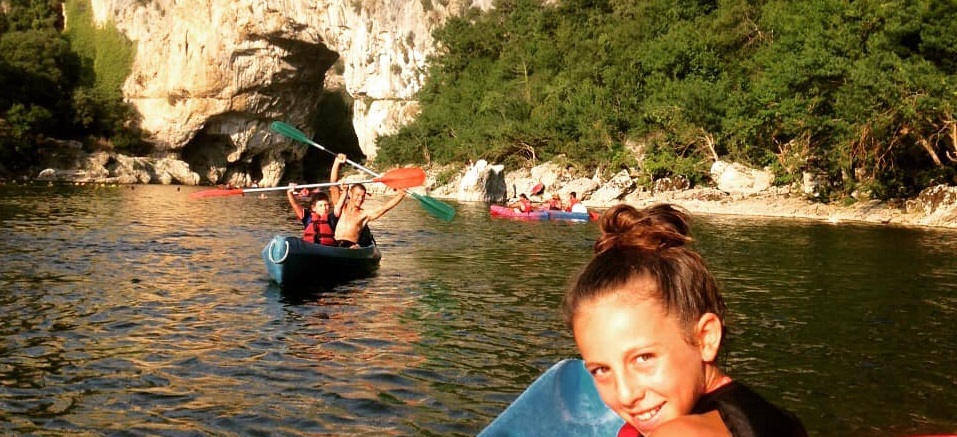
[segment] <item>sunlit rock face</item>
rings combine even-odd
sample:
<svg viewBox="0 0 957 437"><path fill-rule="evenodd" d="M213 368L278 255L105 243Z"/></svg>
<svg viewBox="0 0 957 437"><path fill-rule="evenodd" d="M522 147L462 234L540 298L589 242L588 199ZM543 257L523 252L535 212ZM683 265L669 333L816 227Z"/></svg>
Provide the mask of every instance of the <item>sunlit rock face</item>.
<svg viewBox="0 0 957 437"><path fill-rule="evenodd" d="M450 16L463 13L468 7L489 8L491 1L445 0L352 0L348 1L292 0L91 0L92 13L99 25L114 25L134 43L136 51L131 73L123 87L124 96L140 111L142 125L159 150L178 153L207 184L260 179L263 186L277 183L290 162L301 160L309 149L269 130L270 121L281 120L303 129L308 135L323 130L337 142L329 148L375 157L377 137L394 132L417 115L418 107L413 95L422 85L426 58L436 50L430 34ZM344 116L352 123L332 123Z"/></svg>
<svg viewBox="0 0 957 437"><path fill-rule="evenodd" d="M905 211L922 217L919 223L932 226L940 226L957 222L957 187L942 185L936 185L925 189L915 198L907 201L905 204Z"/></svg>

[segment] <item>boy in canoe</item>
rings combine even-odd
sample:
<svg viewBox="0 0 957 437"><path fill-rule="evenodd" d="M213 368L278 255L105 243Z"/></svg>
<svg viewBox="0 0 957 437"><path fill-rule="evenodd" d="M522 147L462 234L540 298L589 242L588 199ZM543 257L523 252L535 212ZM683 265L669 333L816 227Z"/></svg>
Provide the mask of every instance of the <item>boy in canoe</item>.
<svg viewBox="0 0 957 437"><path fill-rule="evenodd" d="M308 208L304 208L296 198L296 183L290 183L287 193L287 198L295 213L298 220L302 223L304 230L301 238L306 242L325 245L335 245L334 233L337 224L328 195L322 191L311 196L311 201Z"/></svg>
<svg viewBox="0 0 957 437"><path fill-rule="evenodd" d="M305 187L297 194L301 197L308 199L309 207L305 209L296 198L296 183L290 183L287 193L287 198L295 213L297 218L302 224L304 229L302 237L305 242L332 246L336 244L335 237L335 230L337 226L337 217L332 206L338 198L338 188L329 191L335 196L331 198L329 194L319 191L312 193ZM339 154L332 164L331 173L332 182L336 182L340 165L345 161L345 155Z"/></svg>
<svg viewBox="0 0 957 437"><path fill-rule="evenodd" d="M551 198L548 202L544 205L546 210L552 210L561 211L563 206L562 202L558 193L552 193Z"/></svg>
<svg viewBox="0 0 957 437"><path fill-rule="evenodd" d="M393 208L403 199L407 191L403 189L380 209L373 211L367 211L361 207L367 195L365 186L361 184L355 184L347 192L344 184L341 188L336 186L330 187L330 193L334 208L333 213L338 219L335 237L335 245L341 247L355 247L366 246L372 243L373 239L368 223L380 217ZM347 162L347 155L341 153L336 156L330 174L330 182L338 182L340 164Z"/></svg>
<svg viewBox="0 0 957 437"><path fill-rule="evenodd" d="M368 223L377 219L399 204L406 195L406 189L401 189L383 206L375 210L361 208L367 195L365 186L361 184L354 184L349 188L347 194L344 185L334 211L338 219L335 234L336 245L340 247L359 247L361 236Z"/></svg>

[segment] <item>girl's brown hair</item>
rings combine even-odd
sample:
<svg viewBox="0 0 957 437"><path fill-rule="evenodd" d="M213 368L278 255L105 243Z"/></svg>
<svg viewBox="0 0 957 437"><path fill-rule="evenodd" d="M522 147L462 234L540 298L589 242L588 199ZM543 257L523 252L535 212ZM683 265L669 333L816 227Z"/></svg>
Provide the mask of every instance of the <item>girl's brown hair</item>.
<svg viewBox="0 0 957 437"><path fill-rule="evenodd" d="M724 321L725 305L715 281L700 255L689 247L693 240L690 235L690 218L687 213L668 204L659 204L641 210L622 203L604 212L599 223L601 234L594 244L595 255L572 282L563 299L562 306L565 323L570 329L580 304L611 293L632 293L641 298L652 298L659 301L667 314L675 314L690 335L690 330L705 313L713 313ZM638 290L628 287L642 279L651 281L655 286L652 290Z"/></svg>

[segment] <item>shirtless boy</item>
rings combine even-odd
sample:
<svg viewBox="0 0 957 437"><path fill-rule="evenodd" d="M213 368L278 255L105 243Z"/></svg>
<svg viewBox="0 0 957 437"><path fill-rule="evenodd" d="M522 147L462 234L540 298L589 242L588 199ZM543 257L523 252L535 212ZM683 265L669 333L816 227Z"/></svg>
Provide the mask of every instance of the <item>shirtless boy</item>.
<svg viewBox="0 0 957 437"><path fill-rule="evenodd" d="M354 184L348 191L348 197L344 192L340 195L335 207L335 213L338 219L335 231L336 245L340 247L357 247L361 232L368 223L377 219L399 204L406 195L406 190L402 189L382 207L372 211L361 208L366 196L366 188L361 184Z"/></svg>

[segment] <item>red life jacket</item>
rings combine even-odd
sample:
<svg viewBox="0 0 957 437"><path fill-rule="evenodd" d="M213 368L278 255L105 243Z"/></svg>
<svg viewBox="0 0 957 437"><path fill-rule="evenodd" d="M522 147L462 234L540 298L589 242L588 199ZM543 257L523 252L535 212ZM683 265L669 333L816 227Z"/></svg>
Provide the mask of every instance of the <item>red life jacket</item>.
<svg viewBox="0 0 957 437"><path fill-rule="evenodd" d="M327 214L320 216L310 210L303 220L304 230L302 239L307 242L325 245L335 245L334 233L335 217L331 214Z"/></svg>
<svg viewBox="0 0 957 437"><path fill-rule="evenodd" d="M532 202L528 199L520 199L520 203L519 212L531 212L533 209Z"/></svg>
<svg viewBox="0 0 957 437"><path fill-rule="evenodd" d="M571 211L573 206L576 204L580 203L580 201L576 198L571 198L570 200L569 198L569 203L568 207L564 210L569 212Z"/></svg>

